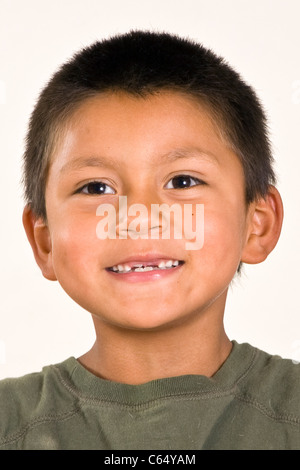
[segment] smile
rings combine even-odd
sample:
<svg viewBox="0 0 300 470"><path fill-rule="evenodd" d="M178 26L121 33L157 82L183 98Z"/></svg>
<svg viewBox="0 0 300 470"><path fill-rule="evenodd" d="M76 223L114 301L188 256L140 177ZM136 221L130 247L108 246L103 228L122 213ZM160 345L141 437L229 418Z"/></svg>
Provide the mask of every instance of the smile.
<svg viewBox="0 0 300 470"><path fill-rule="evenodd" d="M154 263L148 262L140 262L124 264L119 264L106 269L110 270L108 271L112 271L115 273L125 274L134 273L132 272L138 273L147 272L155 270L159 271L160 270L167 270L175 268L184 263L183 261L179 260L163 260L158 263L152 262Z"/></svg>

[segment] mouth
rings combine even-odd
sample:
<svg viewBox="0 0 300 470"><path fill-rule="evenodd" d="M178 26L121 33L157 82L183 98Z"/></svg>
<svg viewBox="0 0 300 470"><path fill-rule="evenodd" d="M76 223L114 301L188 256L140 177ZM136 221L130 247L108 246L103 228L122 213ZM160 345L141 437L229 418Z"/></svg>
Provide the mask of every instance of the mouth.
<svg viewBox="0 0 300 470"><path fill-rule="evenodd" d="M166 259L159 260L147 260L149 261L144 260L130 261L122 263L117 264L106 269L109 271L118 274L143 273L147 272L156 271L171 270L180 266L184 264L184 261L180 260Z"/></svg>

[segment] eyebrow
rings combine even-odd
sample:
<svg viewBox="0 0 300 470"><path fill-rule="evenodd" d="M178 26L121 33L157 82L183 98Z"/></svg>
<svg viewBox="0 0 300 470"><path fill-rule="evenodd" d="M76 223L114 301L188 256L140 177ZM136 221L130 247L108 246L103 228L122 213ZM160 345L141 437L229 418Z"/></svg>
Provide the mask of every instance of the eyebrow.
<svg viewBox="0 0 300 470"><path fill-rule="evenodd" d="M190 147L188 148L181 148L175 149L161 156L161 159L167 162L172 162L181 159L188 159L190 158L206 160L214 163L218 163L218 159L216 155L209 151L196 147Z"/></svg>
<svg viewBox="0 0 300 470"><path fill-rule="evenodd" d="M93 156L89 157L79 157L66 163L60 170L61 174L69 170L79 170L83 168L90 167L115 167L116 163L111 161L110 159L98 156Z"/></svg>
<svg viewBox="0 0 300 470"><path fill-rule="evenodd" d="M199 159L206 160L212 163L219 163L216 155L209 151L204 150L197 148L178 148L164 154L159 158L164 162L169 163L181 159ZM90 156L88 157L78 157L66 163L60 170L61 173L71 170L76 171L88 167L110 167L115 169L118 163L108 158L100 156Z"/></svg>

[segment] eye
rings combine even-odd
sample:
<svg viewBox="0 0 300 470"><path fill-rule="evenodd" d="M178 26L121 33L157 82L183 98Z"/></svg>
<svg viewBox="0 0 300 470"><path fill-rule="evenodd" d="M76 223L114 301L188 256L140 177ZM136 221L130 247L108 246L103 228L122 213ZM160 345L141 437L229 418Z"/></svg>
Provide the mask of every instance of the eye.
<svg viewBox="0 0 300 470"><path fill-rule="evenodd" d="M99 181L95 181L88 183L79 189L77 192L80 193L91 195L111 194L115 194L115 190L110 186L103 182Z"/></svg>
<svg viewBox="0 0 300 470"><path fill-rule="evenodd" d="M188 175L177 175L170 180L165 187L167 189L187 189L193 186L204 184L205 184L203 181L198 179L199 178L192 177Z"/></svg>

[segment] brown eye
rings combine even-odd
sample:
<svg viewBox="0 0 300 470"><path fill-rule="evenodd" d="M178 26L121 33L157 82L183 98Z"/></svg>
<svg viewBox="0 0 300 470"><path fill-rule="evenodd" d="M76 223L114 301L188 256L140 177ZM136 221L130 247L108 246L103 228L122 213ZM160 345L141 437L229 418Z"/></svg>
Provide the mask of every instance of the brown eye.
<svg viewBox="0 0 300 470"><path fill-rule="evenodd" d="M91 195L111 194L115 194L115 191L110 186L103 182L99 181L94 181L96 182L91 182L83 186L78 192Z"/></svg>
<svg viewBox="0 0 300 470"><path fill-rule="evenodd" d="M199 180L198 178L192 177L188 175L179 175L174 177L167 183L166 188L169 189L186 189L200 184L204 184L203 181Z"/></svg>

